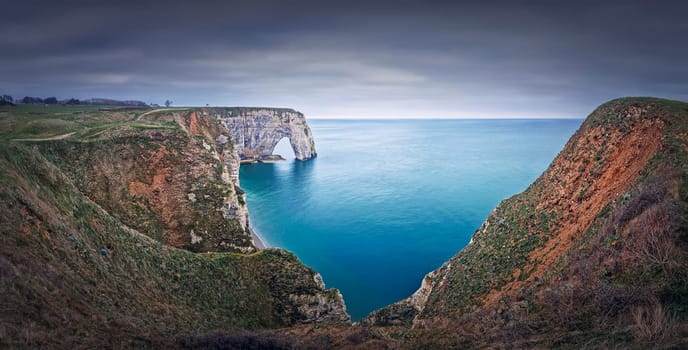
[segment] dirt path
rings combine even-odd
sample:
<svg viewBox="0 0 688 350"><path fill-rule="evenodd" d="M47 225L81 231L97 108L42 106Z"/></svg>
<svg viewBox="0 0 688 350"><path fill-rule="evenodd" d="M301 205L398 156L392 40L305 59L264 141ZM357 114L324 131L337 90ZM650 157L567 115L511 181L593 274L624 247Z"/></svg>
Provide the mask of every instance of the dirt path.
<svg viewBox="0 0 688 350"><path fill-rule="evenodd" d="M70 132L70 133L59 135L43 138L26 138L14 139L11 141L45 141L60 140L68 138L74 135L77 132Z"/></svg>
<svg viewBox="0 0 688 350"><path fill-rule="evenodd" d="M186 108L163 108L159 109L155 109L144 113L138 116L136 119L138 121L143 120L141 119L147 115L158 112L169 111L173 111L178 110L176 111L182 110L186 110Z"/></svg>

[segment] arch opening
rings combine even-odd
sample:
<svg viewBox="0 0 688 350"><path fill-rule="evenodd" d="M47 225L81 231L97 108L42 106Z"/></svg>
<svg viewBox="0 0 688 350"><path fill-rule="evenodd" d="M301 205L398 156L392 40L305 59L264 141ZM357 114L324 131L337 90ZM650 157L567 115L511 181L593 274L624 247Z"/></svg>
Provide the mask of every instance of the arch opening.
<svg viewBox="0 0 688 350"><path fill-rule="evenodd" d="M296 156L294 150L288 137L284 136L286 137L281 138L275 146L272 151L272 156L279 156L287 160L293 160Z"/></svg>

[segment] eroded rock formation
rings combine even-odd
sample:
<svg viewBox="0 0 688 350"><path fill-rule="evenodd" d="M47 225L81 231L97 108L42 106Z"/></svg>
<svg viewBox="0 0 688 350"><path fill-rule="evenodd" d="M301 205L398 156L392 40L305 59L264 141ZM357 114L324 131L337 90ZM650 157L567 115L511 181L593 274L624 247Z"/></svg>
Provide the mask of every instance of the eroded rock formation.
<svg viewBox="0 0 688 350"><path fill-rule="evenodd" d="M312 134L303 114L291 109L263 108L232 108L224 119L242 160L267 160L272 159L274 148L284 137L288 138L294 152L295 159L306 160L316 156L316 152Z"/></svg>

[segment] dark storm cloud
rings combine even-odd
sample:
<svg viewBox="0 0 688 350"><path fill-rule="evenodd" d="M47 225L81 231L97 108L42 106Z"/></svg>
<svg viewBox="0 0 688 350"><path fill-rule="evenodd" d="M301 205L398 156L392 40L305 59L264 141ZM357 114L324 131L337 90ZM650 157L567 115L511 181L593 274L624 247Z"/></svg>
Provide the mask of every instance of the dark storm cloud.
<svg viewBox="0 0 688 350"><path fill-rule="evenodd" d="M0 92L21 95L131 98L157 102L169 98L183 105L265 105L294 107L310 115L367 116L565 116L580 117L606 99L627 95L652 95L688 100L688 46L684 43L688 33L687 1L578 1L567 3L551 1L481 1L476 3L427 1L141 1L92 1L26 2L6 3L0 16Z"/></svg>

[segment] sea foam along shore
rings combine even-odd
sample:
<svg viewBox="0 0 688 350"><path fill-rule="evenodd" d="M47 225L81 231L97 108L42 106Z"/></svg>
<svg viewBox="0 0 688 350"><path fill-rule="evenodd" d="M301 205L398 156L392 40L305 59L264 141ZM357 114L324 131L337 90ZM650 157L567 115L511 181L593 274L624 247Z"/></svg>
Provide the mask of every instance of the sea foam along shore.
<svg viewBox="0 0 688 350"><path fill-rule="evenodd" d="M265 244L265 242L262 238L253 228L249 227L248 229L249 229L254 245L259 249L265 249L269 247Z"/></svg>

